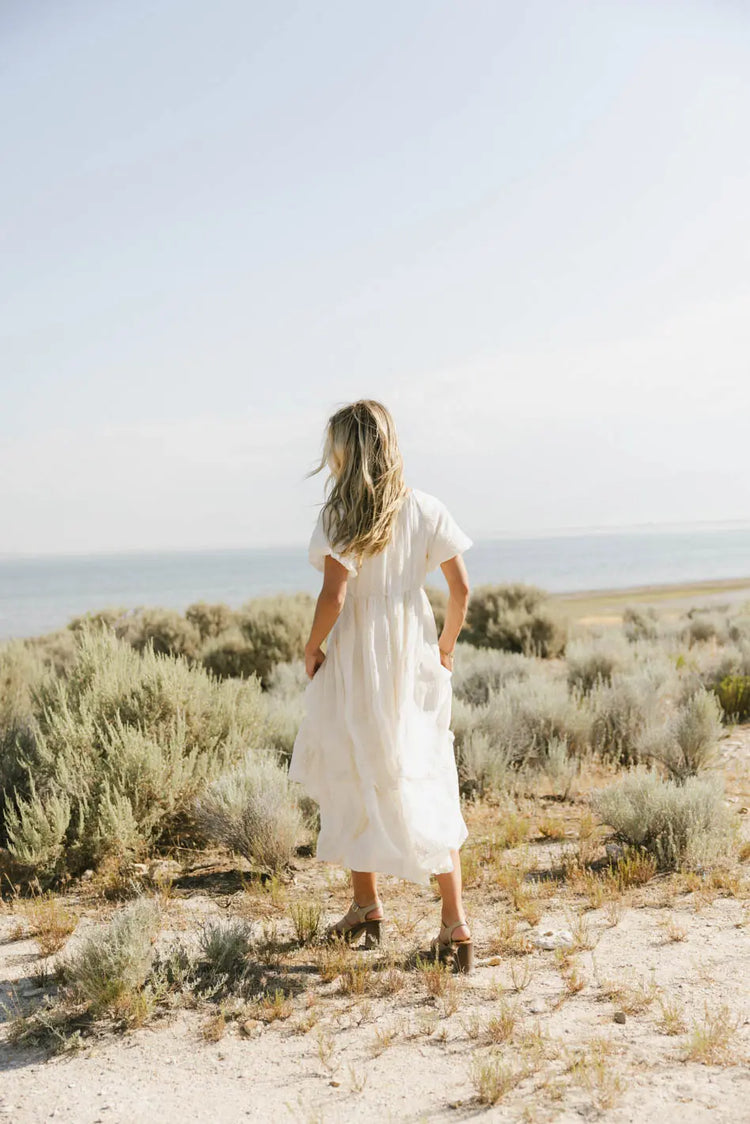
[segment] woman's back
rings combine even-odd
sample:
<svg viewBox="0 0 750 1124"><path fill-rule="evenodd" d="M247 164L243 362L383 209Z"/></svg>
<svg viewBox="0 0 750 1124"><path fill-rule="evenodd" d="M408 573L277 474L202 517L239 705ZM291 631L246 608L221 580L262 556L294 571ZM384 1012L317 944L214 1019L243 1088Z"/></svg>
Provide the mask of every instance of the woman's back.
<svg viewBox="0 0 750 1124"><path fill-rule="evenodd" d="M310 545L309 559L317 569L323 571L325 554L331 554L350 571L347 587L347 599L395 597L418 592L423 588L427 574L445 561L472 546L471 540L461 531L442 502L434 496L417 489L408 489L394 521L390 542L377 554L365 557L359 565L351 558L332 549L323 529L322 517L319 517Z"/></svg>

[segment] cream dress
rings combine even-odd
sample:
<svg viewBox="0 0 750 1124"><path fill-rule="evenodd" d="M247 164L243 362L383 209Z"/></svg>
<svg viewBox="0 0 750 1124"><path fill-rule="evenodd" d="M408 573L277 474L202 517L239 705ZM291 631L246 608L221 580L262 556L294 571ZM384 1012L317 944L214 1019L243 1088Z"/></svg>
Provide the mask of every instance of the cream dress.
<svg viewBox="0 0 750 1124"><path fill-rule="evenodd" d="M409 489L396 516L391 541L381 553L364 559L359 567L349 558L332 550L324 532L321 512L310 541L309 560L323 572L325 554L330 554L349 569L345 604L329 635L325 660L305 690L305 714L294 744L289 773L320 806L320 825L315 857L356 870L380 872L427 885L431 874L451 871L450 849L458 849L469 834L461 812L450 717L452 694L451 674L440 662L435 620L424 586L427 573L473 545L440 500L424 492Z"/></svg>

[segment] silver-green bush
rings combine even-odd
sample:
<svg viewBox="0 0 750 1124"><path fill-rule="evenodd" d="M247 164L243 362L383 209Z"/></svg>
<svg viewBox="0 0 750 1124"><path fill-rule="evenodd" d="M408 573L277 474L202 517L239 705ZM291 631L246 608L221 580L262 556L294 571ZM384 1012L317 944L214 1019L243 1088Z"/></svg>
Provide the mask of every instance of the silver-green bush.
<svg viewBox="0 0 750 1124"><path fill-rule="evenodd" d="M219 634L205 646L201 661L215 674L221 677L257 674L263 686L268 686L273 668L280 663L301 659L312 621L316 601L310 595L300 594L260 598L249 601L235 614L236 624L226 631Z"/></svg>
<svg viewBox="0 0 750 1124"><path fill-rule="evenodd" d="M491 694L512 680L525 680L538 671L535 659L521 654L486 648L478 648L466 643L459 643L456 648L455 667L452 678L453 696L476 706L487 705Z"/></svg>
<svg viewBox="0 0 750 1124"><path fill-rule="evenodd" d="M64 869L74 874L99 862L105 854L125 847L141 851L178 828L187 830L189 812L198 793L212 780L244 757L249 747L263 742L266 724L260 688L256 681L220 683L186 660L156 655L149 649L140 654L108 630L84 627L76 633L76 660L67 676L45 678L32 690L31 740L18 748L16 758L5 763L4 775L17 778L5 788L2 835L14 857L47 880Z"/></svg>
<svg viewBox="0 0 750 1124"><path fill-rule="evenodd" d="M497 648L546 658L559 655L565 648L565 630L546 605L546 593L535 587L518 583L507 585L484 585L476 587L471 593L463 636L463 640L480 647Z"/></svg>
<svg viewBox="0 0 750 1124"><path fill-rule="evenodd" d="M240 918L232 918L225 920L211 920L204 923L199 931L199 956L214 977L233 979L240 975L246 966L247 958L252 946L252 933L249 924Z"/></svg>
<svg viewBox="0 0 750 1124"><path fill-rule="evenodd" d="M197 629L202 641L217 636L231 627L236 622L236 612L224 603L208 603L200 601L192 604L185 610L185 618L191 625Z"/></svg>
<svg viewBox="0 0 750 1124"><path fill-rule="evenodd" d="M663 684L647 668L639 667L631 671L613 673L610 683L596 683L587 698L592 718L591 735L592 747L601 757L627 765L636 763L639 759L641 741L646 729L656 724L663 695Z"/></svg>
<svg viewBox="0 0 750 1124"><path fill-rule="evenodd" d="M577 698L570 695L564 680L536 672L525 679L510 679L498 690L491 692L486 706L473 706L460 699L454 700L452 726L455 737L459 772L465 792L484 792L491 789L507 790L513 773L547 771L550 747L564 743L567 756L580 757L588 749L590 733L590 716Z"/></svg>
<svg viewBox="0 0 750 1124"><path fill-rule="evenodd" d="M65 958L61 965L63 978L76 998L85 1003L95 1012L105 1011L144 986L154 957L154 943L160 925L160 911L153 899L141 898L120 909L108 924L83 940L75 951Z"/></svg>
<svg viewBox="0 0 750 1124"><path fill-rule="evenodd" d="M626 637L629 641L646 640L656 640L659 635L659 622L657 614L652 607L626 606L622 615L623 630Z"/></svg>
<svg viewBox="0 0 750 1124"><path fill-rule="evenodd" d="M614 635L571 640L567 645L565 656L567 667L568 685L572 688L578 688L585 692L589 691L598 683L610 683L614 672L622 669L632 659L627 644L620 635Z"/></svg>
<svg viewBox="0 0 750 1124"><path fill-rule="evenodd" d="M119 635L122 635L139 653L151 647L155 653L163 655L184 656L191 660L197 657L201 644L201 637L197 627L175 610L156 608L143 608L127 618L127 624L117 629Z"/></svg>
<svg viewBox="0 0 750 1124"><path fill-rule="evenodd" d="M655 771L647 771L641 768L634 771L592 796L592 806L604 823L610 826L622 841L643 848L653 854L662 869L678 869L708 864L730 854L736 836L733 818L724 801L722 784L717 777L690 777L683 783L662 779Z"/></svg>
<svg viewBox="0 0 750 1124"><path fill-rule="evenodd" d="M712 762L717 744L722 735L721 707L715 695L701 688L690 696L662 721L645 729L639 740L639 756L643 759L654 759L662 763L676 780L681 781L706 769Z"/></svg>
<svg viewBox="0 0 750 1124"><path fill-rule="evenodd" d="M249 756L242 765L221 777L209 787L196 803L196 819L207 837L226 846L248 860L255 868L269 872L276 872L287 866L291 861L304 826L302 815L286 771L270 751L265 755L258 753Z"/></svg>

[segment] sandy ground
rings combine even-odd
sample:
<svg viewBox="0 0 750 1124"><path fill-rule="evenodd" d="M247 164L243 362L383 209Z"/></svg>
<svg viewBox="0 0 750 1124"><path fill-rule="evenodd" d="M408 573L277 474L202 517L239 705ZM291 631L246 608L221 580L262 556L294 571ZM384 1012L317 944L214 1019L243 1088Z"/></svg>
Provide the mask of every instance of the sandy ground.
<svg viewBox="0 0 750 1124"><path fill-rule="evenodd" d="M568 991L554 952L536 950L523 956L493 955L498 924L507 907L493 884L467 888L467 906L480 962L471 977L453 976L446 994L434 996L413 974L405 987L385 996L341 994L338 980L299 988L290 1017L273 1022L230 1023L218 1042L205 1041L206 1010L179 1010L125 1035L110 1031L76 1053L50 1057L36 1049L12 1047L0 1027L0 1120L88 1122L288 1121L458 1121L482 1118L513 1121L703 1122L750 1120L750 896L746 866L739 868L741 890L696 889L662 876L626 895L619 912L606 907L584 910L565 890L542 901L542 916L531 931L575 926L578 949L573 962L583 983L579 991ZM438 915L433 891L384 878L380 889L390 920L387 940L402 947L429 943ZM39 964L35 941L16 938L17 919L9 911L0 916L0 979L6 995L25 1008L39 1000L28 992ZM343 874L312 859L301 859L289 897L315 895L324 902L327 920L340 915L348 900ZM530 1073L493 1106L479 1103L471 1069L473 1060L501 1056L512 1070L525 1058ZM750 801L750 727L743 727L721 743L732 806L742 815ZM735 1027L720 1065L685 1060L691 1025L704 1023L707 1013ZM231 911L234 898L198 892L169 900L170 915L188 930L196 917ZM494 1046L487 1037L487 1027L504 1003L517 1009L516 1027L511 1042ZM310 955L302 948L286 976L310 977ZM685 1027L677 1034L665 1033L663 1007L681 1013ZM487 826L486 811L481 822L468 824L476 841ZM551 847L539 844L539 866L551 861ZM85 915L72 939L96 921ZM383 951L361 951L355 957L379 957Z"/></svg>

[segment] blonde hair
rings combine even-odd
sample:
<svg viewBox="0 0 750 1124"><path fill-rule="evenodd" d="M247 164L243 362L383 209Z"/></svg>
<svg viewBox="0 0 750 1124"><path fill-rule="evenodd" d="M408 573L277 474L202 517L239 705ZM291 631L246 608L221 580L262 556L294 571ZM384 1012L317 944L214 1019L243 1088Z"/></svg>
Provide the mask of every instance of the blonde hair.
<svg viewBox="0 0 750 1124"><path fill-rule="evenodd" d="M393 420L388 410L378 401L363 399L342 407L328 419L321 463L309 475L314 475L328 465L332 472L326 483L327 497L322 509L324 530L334 550L360 558L379 553L390 541L394 520L407 491L403 477L403 464Z"/></svg>

